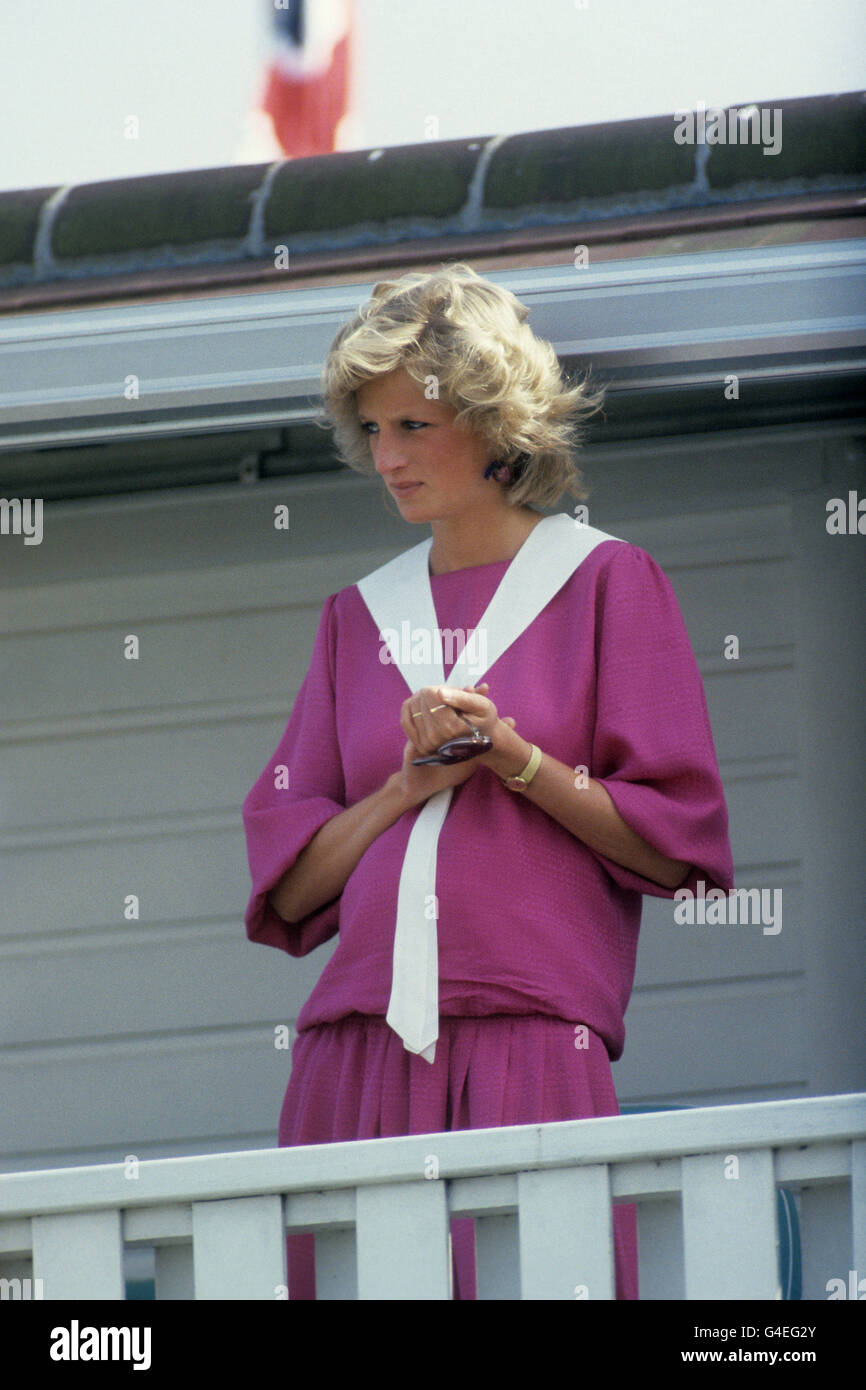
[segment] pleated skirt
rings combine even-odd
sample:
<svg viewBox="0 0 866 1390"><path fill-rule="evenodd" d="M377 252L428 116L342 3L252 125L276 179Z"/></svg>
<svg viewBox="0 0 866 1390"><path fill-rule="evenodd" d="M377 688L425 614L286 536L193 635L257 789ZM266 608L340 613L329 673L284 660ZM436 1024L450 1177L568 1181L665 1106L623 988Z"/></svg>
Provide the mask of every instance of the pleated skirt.
<svg viewBox="0 0 866 1390"><path fill-rule="evenodd" d="M408 1052L384 1018L354 1014L334 1023L317 1025L298 1034L292 1048L292 1069L280 1117L278 1143L282 1147L606 1116L619 1114L606 1046L597 1034L564 1020L541 1015L469 1017L442 1017L434 1064ZM636 1211L632 1204L612 1208L617 1299L638 1298ZM456 1217L451 1224L454 1299L469 1300L476 1298L474 1220ZM287 1237L289 1298L315 1299L314 1235L294 1234Z"/></svg>

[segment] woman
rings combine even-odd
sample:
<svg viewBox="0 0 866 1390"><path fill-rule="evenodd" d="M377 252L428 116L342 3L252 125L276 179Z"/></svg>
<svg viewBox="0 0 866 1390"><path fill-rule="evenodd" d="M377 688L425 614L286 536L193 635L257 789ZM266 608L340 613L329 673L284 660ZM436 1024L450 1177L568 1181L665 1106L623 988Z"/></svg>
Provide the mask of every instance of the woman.
<svg viewBox="0 0 866 1390"><path fill-rule="evenodd" d="M519 301L461 264L376 285L371 299L337 335L324 369L324 400L342 455L354 468L380 475L406 522L431 527L429 538L325 602L311 664L282 740L243 805L253 889L245 919L250 938L302 956L339 931L339 944L300 1015L278 1143L292 1145L618 1114L609 1062L622 1054L644 892L665 898L700 879L725 891L733 882L726 810L700 677L669 580L645 552L563 515L543 515L566 492L583 497L574 455L581 420L601 402L563 380L553 349L533 336ZM614 1208L617 1298L637 1298L635 1208ZM475 1297L473 1222L452 1222L455 1297ZM313 1298L312 1236L289 1236L290 1295ZM456 739L464 761L437 750Z"/></svg>

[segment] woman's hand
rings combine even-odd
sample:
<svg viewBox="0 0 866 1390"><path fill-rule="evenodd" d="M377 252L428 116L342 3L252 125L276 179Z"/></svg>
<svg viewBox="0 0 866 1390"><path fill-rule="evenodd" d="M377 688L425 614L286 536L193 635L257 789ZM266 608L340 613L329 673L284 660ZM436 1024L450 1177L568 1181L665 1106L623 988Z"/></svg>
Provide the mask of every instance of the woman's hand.
<svg viewBox="0 0 866 1390"><path fill-rule="evenodd" d="M404 793L413 805L446 788L461 784L473 775L485 757L481 755L460 763L412 766L412 758L434 753L441 743L469 732L467 724L455 711L459 709L480 732L492 738L496 750L497 736L503 726L513 730L515 721L509 717L501 720L494 704L486 695L488 684L484 683L476 687L468 686L459 689L447 686L423 688L408 698L401 708L401 725L409 740L405 748L401 772Z"/></svg>
<svg viewBox="0 0 866 1390"><path fill-rule="evenodd" d="M414 807L445 788L456 786L467 780L476 771L477 759L449 765L443 764L413 765L412 760L419 755L416 745L409 740L404 747L402 767L399 774L403 798L408 808Z"/></svg>

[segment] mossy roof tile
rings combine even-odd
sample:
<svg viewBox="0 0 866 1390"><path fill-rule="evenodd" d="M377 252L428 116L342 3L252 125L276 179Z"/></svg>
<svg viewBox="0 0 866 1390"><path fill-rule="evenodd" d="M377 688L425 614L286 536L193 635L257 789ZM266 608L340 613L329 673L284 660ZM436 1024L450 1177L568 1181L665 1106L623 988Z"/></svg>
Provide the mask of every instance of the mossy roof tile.
<svg viewBox="0 0 866 1390"><path fill-rule="evenodd" d="M53 231L52 252L57 260L163 246L178 246L242 240L250 223L251 196L262 182L267 166L255 165L164 173L132 179L112 180L72 187L59 209Z"/></svg>
<svg viewBox="0 0 866 1390"><path fill-rule="evenodd" d="M692 183L695 152L674 142L671 117L632 122L623 122L570 129L538 131L511 137L493 153L485 182L484 205L492 209L518 208L538 204L575 204L646 190L657 190Z"/></svg>
<svg viewBox="0 0 866 1390"><path fill-rule="evenodd" d="M0 194L0 264L20 264L31 260L38 227L40 212L46 202L57 189L51 187L9 191Z"/></svg>
<svg viewBox="0 0 866 1390"><path fill-rule="evenodd" d="M282 166L275 174L265 212L264 233L271 236L294 232L307 233L344 229L364 224L388 222L397 219L448 219L457 215L465 204L484 141L480 139L393 147L381 150L336 153L328 156L291 161Z"/></svg>
<svg viewBox="0 0 866 1390"><path fill-rule="evenodd" d="M711 154L706 165L707 180L712 188L725 191L739 184L771 180L778 183L796 181L804 186L810 181L848 181L854 187L866 177L866 94L846 94L841 96L821 98L820 111L816 111L815 99L801 99L764 104L760 114L763 127L760 140L754 139L758 132L756 120L742 121L736 144L728 141L710 146ZM765 154L764 149L778 140L778 152Z"/></svg>

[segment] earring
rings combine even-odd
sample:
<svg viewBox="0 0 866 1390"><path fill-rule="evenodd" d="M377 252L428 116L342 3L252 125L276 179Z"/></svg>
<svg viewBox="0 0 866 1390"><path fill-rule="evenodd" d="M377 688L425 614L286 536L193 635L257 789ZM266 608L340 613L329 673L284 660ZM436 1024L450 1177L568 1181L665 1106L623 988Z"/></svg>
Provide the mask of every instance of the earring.
<svg viewBox="0 0 866 1390"><path fill-rule="evenodd" d="M510 464L497 460L490 463L484 474L484 479L494 478L497 482L504 483L509 483L512 479L512 469Z"/></svg>
<svg viewBox="0 0 866 1390"><path fill-rule="evenodd" d="M513 462L504 462L500 460L496 460L490 463L484 473L485 479L492 478L501 483L509 483L518 479L524 471L525 466L529 459L529 455L521 452Z"/></svg>

